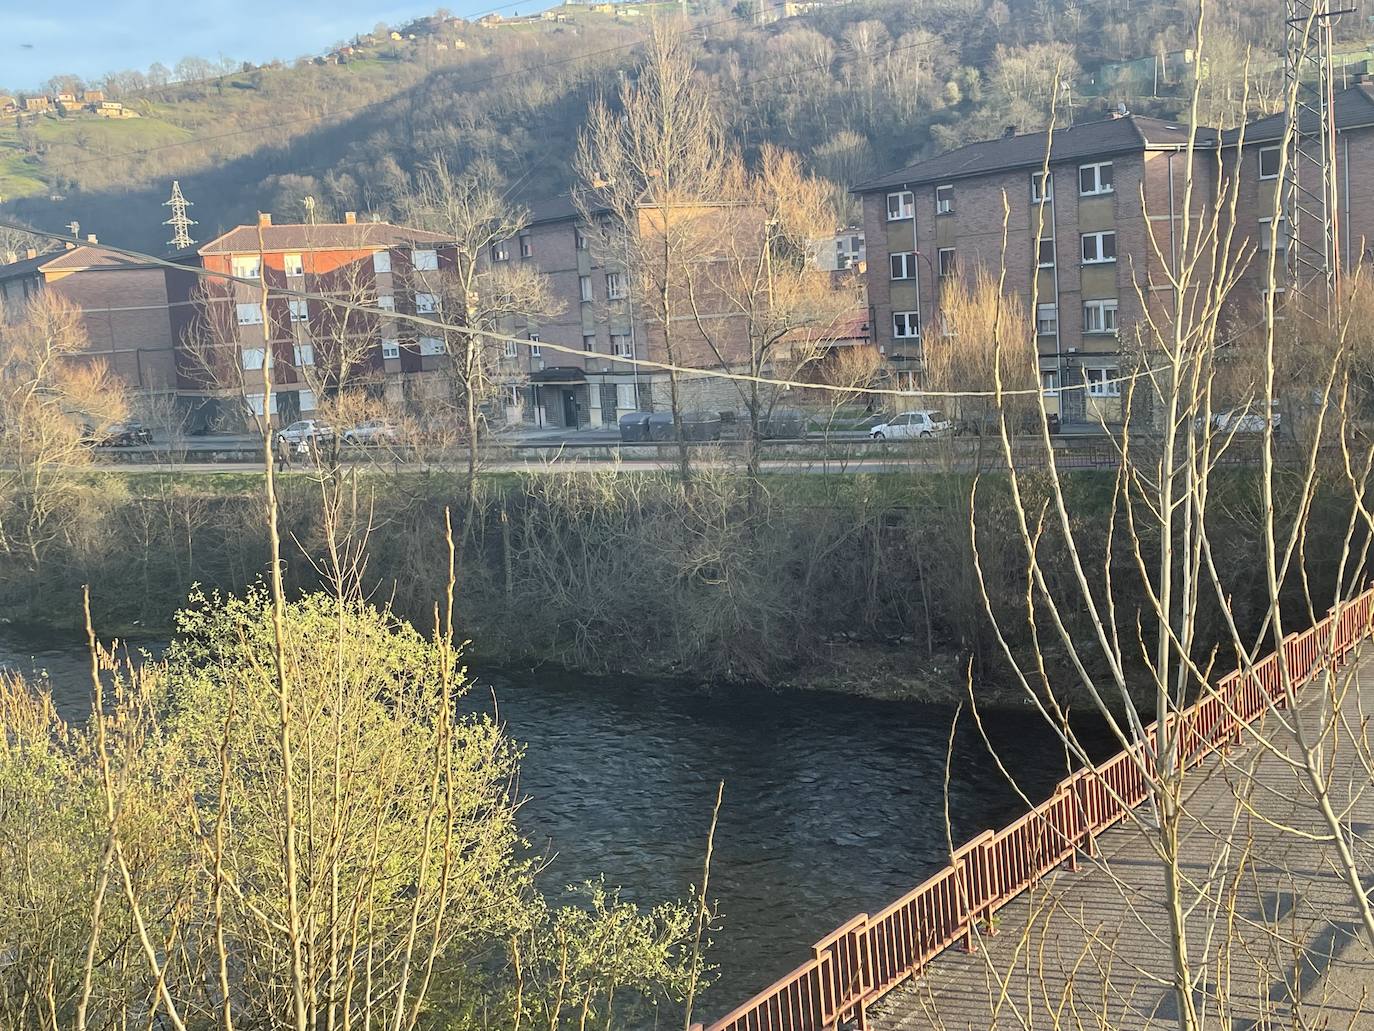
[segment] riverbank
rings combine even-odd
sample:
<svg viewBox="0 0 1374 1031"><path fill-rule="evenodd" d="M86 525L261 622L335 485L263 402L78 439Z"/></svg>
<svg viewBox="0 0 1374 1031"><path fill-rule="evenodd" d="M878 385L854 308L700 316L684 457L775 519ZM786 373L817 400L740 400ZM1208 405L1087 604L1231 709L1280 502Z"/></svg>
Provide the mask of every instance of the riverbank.
<svg viewBox="0 0 1374 1031"><path fill-rule="evenodd" d="M977 508L970 508L974 477L958 472L837 477L769 475L754 490L742 477L701 470L687 492L668 474L497 475L481 478L459 554L457 624L476 662L507 668L557 667L582 673L954 703L966 698L971 670L981 704L1023 707L1024 691L1012 678L982 598L985 590L1008 646L1023 655L1038 646L1052 678L1073 703L1077 679L1048 634L1034 639L1025 612L1026 561L1004 478L990 472L977 479ZM36 565L16 550L0 557L0 608L17 622L80 628L82 584L89 584L101 636L165 634L192 585L239 594L264 573L267 552L258 479L250 476L122 476L84 475ZM289 476L280 489L286 579L292 592L319 588L328 521L346 551L366 556L356 569L361 592L426 627L446 579L445 511L460 525L468 510L459 475L403 472L344 481L332 496L306 475ZM1064 477L1082 564L1096 582L1111 567L1120 635L1133 637L1135 613L1148 605L1133 554L1111 529L1116 503L1111 474L1080 470ZM1231 608L1244 631L1261 619L1265 586L1251 559L1255 543L1246 499L1254 488L1253 474L1240 469L1218 478L1213 554L1233 589ZM1345 509L1318 495L1309 540L1341 539ZM1072 574L1055 525L1040 540L1040 561L1049 584ZM1212 599L1203 599L1201 639L1224 637ZM1315 584L1332 575L1328 558L1309 548L1307 573ZM1069 634L1096 634L1085 611L1066 612ZM1029 510L1039 503L1035 476L1022 481ZM975 570L969 524L977 527L982 584Z"/></svg>

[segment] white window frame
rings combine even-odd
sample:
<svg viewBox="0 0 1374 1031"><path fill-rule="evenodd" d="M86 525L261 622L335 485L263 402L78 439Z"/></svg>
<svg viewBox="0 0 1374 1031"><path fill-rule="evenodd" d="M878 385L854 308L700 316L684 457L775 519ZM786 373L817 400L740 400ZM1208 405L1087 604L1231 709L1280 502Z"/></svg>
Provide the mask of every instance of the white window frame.
<svg viewBox="0 0 1374 1031"><path fill-rule="evenodd" d="M914 217L914 192L907 190L891 192L887 194L887 222L910 220Z"/></svg>
<svg viewBox="0 0 1374 1031"><path fill-rule="evenodd" d="M304 275L303 255L299 253L286 253L283 257L284 272L289 277L299 277Z"/></svg>
<svg viewBox="0 0 1374 1031"><path fill-rule="evenodd" d="M634 383L619 383L615 385L616 397L616 408L632 411L638 407L637 391ZM623 403L628 400L629 404Z"/></svg>
<svg viewBox="0 0 1374 1031"><path fill-rule="evenodd" d="M588 334L584 333L582 337L583 347L583 351L587 353L595 353L596 349L597 337L595 333Z"/></svg>
<svg viewBox="0 0 1374 1031"><path fill-rule="evenodd" d="M492 244L490 248L490 257L493 262L500 262L509 260L509 251L505 242L498 242Z"/></svg>
<svg viewBox="0 0 1374 1031"><path fill-rule="evenodd" d="M1258 242L1259 250L1266 254L1270 248L1270 237L1272 217L1259 218ZM1276 242L1277 251L1282 255L1287 252L1289 238L1286 217L1280 216Z"/></svg>
<svg viewBox="0 0 1374 1031"><path fill-rule="evenodd" d="M574 235L575 249L581 251L585 251L589 250L589 239L587 234L579 227L574 227Z"/></svg>
<svg viewBox="0 0 1374 1031"><path fill-rule="evenodd" d="M259 255L231 255L231 274L236 278L258 280L261 275L261 259Z"/></svg>
<svg viewBox="0 0 1374 1031"><path fill-rule="evenodd" d="M1281 146L1276 145L1260 147L1257 154L1257 170L1259 180L1263 181L1276 180L1279 176L1279 169L1282 162ZM1273 172L1266 174L1264 169L1266 156L1272 154L1276 158Z"/></svg>
<svg viewBox="0 0 1374 1031"><path fill-rule="evenodd" d="M318 405L314 391L309 389L300 389L297 400L300 411L304 412L317 410Z"/></svg>
<svg viewBox="0 0 1374 1031"><path fill-rule="evenodd" d="M1116 335L1118 327L1118 299L1100 299L1083 301L1084 324L1083 331L1085 335Z"/></svg>
<svg viewBox="0 0 1374 1031"><path fill-rule="evenodd" d="M1059 250L1054 244L1054 236L1042 236L1036 245L1035 256L1035 268L1054 268L1055 264L1059 257ZM1050 260L1046 261L1044 256L1039 250L1048 243L1050 250Z"/></svg>
<svg viewBox="0 0 1374 1031"><path fill-rule="evenodd" d="M1042 203L1053 200L1053 172L1036 171L1031 173L1030 184L1031 203Z"/></svg>
<svg viewBox="0 0 1374 1031"><path fill-rule="evenodd" d="M607 272L606 277L606 287L608 300L623 300L626 296L626 289L623 272Z"/></svg>
<svg viewBox="0 0 1374 1031"><path fill-rule="evenodd" d="M304 298L288 298L289 314L289 318L291 322L309 322L309 313L308 300Z"/></svg>
<svg viewBox="0 0 1374 1031"><path fill-rule="evenodd" d="M507 359L514 359L518 357L518 344L513 340L507 340L504 342L503 357Z"/></svg>
<svg viewBox="0 0 1374 1031"><path fill-rule="evenodd" d="M891 281L904 281L914 279L916 275L916 256L914 252L893 252L889 254L890 277ZM898 274L899 264L903 274Z"/></svg>
<svg viewBox="0 0 1374 1031"><path fill-rule="evenodd" d="M594 290L591 275L579 275L578 279L579 283L580 299L582 303L591 303L594 299Z"/></svg>
<svg viewBox="0 0 1374 1031"><path fill-rule="evenodd" d="M954 213L955 188L953 184L949 183L936 186L934 195L935 211L936 215L945 215Z"/></svg>
<svg viewBox="0 0 1374 1031"><path fill-rule="evenodd" d="M294 366L298 369L309 366L313 366L315 361L313 345L309 343L295 344L293 350L293 358Z"/></svg>
<svg viewBox="0 0 1374 1031"><path fill-rule="evenodd" d="M412 268L417 271L438 271L438 254L436 249L417 249L412 252Z"/></svg>
<svg viewBox="0 0 1374 1031"><path fill-rule="evenodd" d="M1078 167L1079 196L1094 196L1105 195L1114 193L1114 173L1112 160L1092 163L1083 164ZM1093 188L1084 190L1083 179L1083 173L1092 171ZM1107 177L1110 181L1103 183L1103 169L1109 170Z"/></svg>
<svg viewBox="0 0 1374 1031"><path fill-rule="evenodd" d="M1085 233L1081 233L1081 241L1080 256L1084 265L1114 264L1116 260L1116 230L1107 230ZM1087 244L1093 240L1095 257L1089 258L1087 254ZM1112 244L1111 256L1105 256L1105 244L1109 238Z"/></svg>
<svg viewBox="0 0 1374 1031"><path fill-rule="evenodd" d="M1036 320L1036 330L1038 336L1058 336L1058 303L1042 303L1037 305Z"/></svg>
<svg viewBox="0 0 1374 1031"><path fill-rule="evenodd" d="M438 311L438 297L436 294L424 292L417 292L415 295L416 314L432 314Z"/></svg>
<svg viewBox="0 0 1374 1031"><path fill-rule="evenodd" d="M419 352L423 356L434 356L443 355L446 351L445 343L442 338L423 336L418 339Z"/></svg>
<svg viewBox="0 0 1374 1031"><path fill-rule="evenodd" d="M1059 380L1059 371L1052 369L1042 369L1040 372L1041 390L1043 395L1049 397L1058 397L1060 387Z"/></svg>
<svg viewBox="0 0 1374 1031"><path fill-rule="evenodd" d="M372 254L374 274L390 273L392 270L390 251L376 251Z"/></svg>
<svg viewBox="0 0 1374 1031"><path fill-rule="evenodd" d="M520 257L525 260L534 256L531 234L527 232L519 234L518 240Z"/></svg>
<svg viewBox="0 0 1374 1031"><path fill-rule="evenodd" d="M937 249L936 267L939 278L946 279L954 277L957 272L957 250L954 246Z"/></svg>
<svg viewBox="0 0 1374 1031"><path fill-rule="evenodd" d="M384 311L391 312L395 312L395 300L393 295L388 294L378 296L376 303L378 308Z"/></svg>
<svg viewBox="0 0 1374 1031"><path fill-rule="evenodd" d="M893 311L892 318L893 339L900 340L919 339L921 334L919 310L907 310L905 311Z"/></svg>
<svg viewBox="0 0 1374 1031"><path fill-rule="evenodd" d="M632 357L632 349L629 334L610 334L611 353L614 357Z"/></svg>
<svg viewBox="0 0 1374 1031"><path fill-rule="evenodd" d="M241 352L241 366L244 371L261 371L266 361L266 348L261 346L256 348L244 348Z"/></svg>
<svg viewBox="0 0 1374 1031"><path fill-rule="evenodd" d="M540 346L541 336L537 333L528 333L529 347L529 353L532 358L542 358L542 347Z"/></svg>
<svg viewBox="0 0 1374 1031"><path fill-rule="evenodd" d="M383 359L399 359L400 353L399 340L394 338L384 338L381 342L381 351Z"/></svg>
<svg viewBox="0 0 1374 1031"><path fill-rule="evenodd" d="M1085 367L1084 375L1089 397L1106 398L1119 398L1121 394L1121 376L1119 367Z"/></svg>
<svg viewBox="0 0 1374 1031"><path fill-rule="evenodd" d="M264 415L264 395L260 393L250 393L244 395L244 402L252 415L260 417ZM270 410L272 414L277 414L279 393L274 391L271 395Z"/></svg>
<svg viewBox="0 0 1374 1031"><path fill-rule="evenodd" d="M236 317L239 325L263 325L261 305L257 302L236 303Z"/></svg>

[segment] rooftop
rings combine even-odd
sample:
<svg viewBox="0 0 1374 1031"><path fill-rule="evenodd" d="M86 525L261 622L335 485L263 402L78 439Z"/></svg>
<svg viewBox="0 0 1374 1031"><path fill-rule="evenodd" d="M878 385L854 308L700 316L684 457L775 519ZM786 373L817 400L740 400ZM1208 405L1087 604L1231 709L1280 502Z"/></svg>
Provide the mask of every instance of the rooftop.
<svg viewBox="0 0 1374 1031"><path fill-rule="evenodd" d="M1335 94L1333 104L1336 126L1338 130L1374 125L1374 83L1359 83ZM1284 115L1280 113L1251 123L1245 127L1245 141L1267 142L1281 139L1284 132ZM1223 132L1223 142L1227 145L1234 145L1240 136L1240 129L1233 129ZM1301 127L1305 130L1315 127L1315 114L1310 120L1304 119Z"/></svg>
<svg viewBox="0 0 1374 1031"><path fill-rule="evenodd" d="M1044 164L1048 140L1050 164L1152 149L1179 150L1187 146L1189 134L1187 124L1138 115L1127 114L1106 119L1080 123L1053 131L1052 142L1048 131L1012 135L965 145L856 185L852 192L863 193L899 186L955 179L1000 170L1035 167ZM1196 146L1214 147L1218 137L1215 129L1198 128Z"/></svg>
<svg viewBox="0 0 1374 1031"><path fill-rule="evenodd" d="M320 224L241 225L196 248L200 255L256 252L260 247L259 230L262 249L268 252L369 249L378 249L419 244L442 244L448 239L442 234L380 222L347 222Z"/></svg>

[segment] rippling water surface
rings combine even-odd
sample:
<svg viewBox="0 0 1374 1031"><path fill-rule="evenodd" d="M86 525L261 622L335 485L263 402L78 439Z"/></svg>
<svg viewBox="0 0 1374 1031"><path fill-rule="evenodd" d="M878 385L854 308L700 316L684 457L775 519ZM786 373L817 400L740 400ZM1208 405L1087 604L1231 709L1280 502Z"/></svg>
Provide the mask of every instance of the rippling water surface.
<svg viewBox="0 0 1374 1031"><path fill-rule="evenodd" d="M712 957L721 977L703 1000L704 1010L715 1015L805 960L813 941L858 911L878 908L943 865L947 850L944 783L952 708L831 696L736 689L705 692L626 678L592 679L565 674L478 673L479 687L466 697L469 709L489 711L494 703L512 735L528 748L521 775L523 831L541 853L556 856L544 876L549 890L603 873L631 899L646 902L683 895L700 880L703 848L718 779L726 781L710 890L722 912ZM948 809L956 844L1017 814L1020 805L965 712L954 742ZM1063 749L1032 712L984 715L985 730L1025 792L1038 801L1064 773ZM0 663L24 671L46 670L61 712L79 719L89 708L88 672L79 642L0 636Z"/></svg>

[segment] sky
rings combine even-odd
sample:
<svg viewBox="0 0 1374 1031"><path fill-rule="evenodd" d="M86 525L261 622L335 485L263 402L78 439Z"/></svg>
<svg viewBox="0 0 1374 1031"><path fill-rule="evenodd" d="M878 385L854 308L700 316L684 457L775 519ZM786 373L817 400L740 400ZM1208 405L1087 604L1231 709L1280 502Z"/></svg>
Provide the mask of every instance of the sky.
<svg viewBox="0 0 1374 1031"><path fill-rule="evenodd" d="M378 22L397 24L444 7L457 16L474 17L505 4L508 0L322 0L237 0L229 5L196 0L70 0L34 3L29 0L0 0L0 86L18 90L35 89L57 74L73 74L93 80L110 71L131 68L144 70L155 61L172 68L185 55L217 59L222 56L259 63L276 58L287 60L317 52L358 33L370 31ZM530 12L547 5L530 2Z"/></svg>

